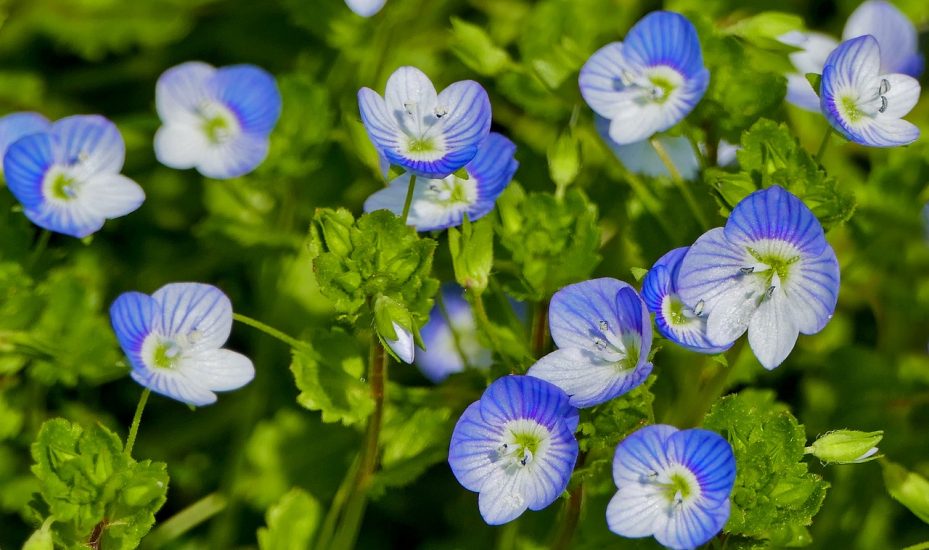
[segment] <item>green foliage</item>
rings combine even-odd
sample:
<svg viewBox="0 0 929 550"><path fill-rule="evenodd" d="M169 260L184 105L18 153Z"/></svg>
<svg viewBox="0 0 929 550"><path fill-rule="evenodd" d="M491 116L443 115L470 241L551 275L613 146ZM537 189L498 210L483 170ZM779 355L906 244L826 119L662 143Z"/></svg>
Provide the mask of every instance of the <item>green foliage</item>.
<svg viewBox="0 0 929 550"><path fill-rule="evenodd" d="M449 228L448 232L449 246L456 282L462 287L480 295L486 290L493 264L493 246L494 224L493 217L487 216L476 222L470 222L466 216L461 229Z"/></svg>
<svg viewBox="0 0 929 550"><path fill-rule="evenodd" d="M507 290L517 297L532 300L539 300L552 294L561 287L588 278L599 262L600 231L597 225L597 209L580 190L570 189L562 199L546 193L525 193L518 184L512 183L498 200L499 221L497 230L502 246L509 251L515 265L518 282L509 285Z"/></svg>
<svg viewBox="0 0 929 550"><path fill-rule="evenodd" d="M494 76L513 67L513 63L506 51L494 44L493 39L480 27L453 16L451 20L452 28L452 40L450 46L453 53L468 67L481 75Z"/></svg>
<svg viewBox="0 0 929 550"><path fill-rule="evenodd" d="M784 405L776 402L774 394L768 391L745 390L738 394L726 396L714 405L704 420L704 427L717 432L727 438L734 450L737 467L737 477L731 498L732 510L725 532L769 541L776 546L792 545L808 535L803 528L809 525L822 504L829 486L820 476L808 472L807 464L803 460L806 438L804 429Z"/></svg>
<svg viewBox="0 0 929 550"><path fill-rule="evenodd" d="M804 150L785 125L762 119L742 135L742 147L738 152L740 172L732 173L717 169L708 170L705 177L707 182L719 191L725 208L730 209L743 198L755 190L777 184L801 198L819 219L826 230L849 219L855 210L855 197L846 190L841 189L837 179L826 174L809 153Z"/></svg>
<svg viewBox="0 0 929 550"><path fill-rule="evenodd" d="M316 214L311 231L311 251L317 255L312 262L322 294L331 300L337 312L352 320L356 319L367 302L382 294L397 301L409 311L418 327L424 324L432 305L432 298L438 288L438 281L430 276L436 241L419 237L414 229L404 225L398 217L385 210L365 214L356 220L347 210L320 209Z"/></svg>
<svg viewBox="0 0 929 550"><path fill-rule="evenodd" d="M925 523L929 523L929 482L922 476L892 462L884 461L883 466L884 481L888 491L893 498L905 506L914 514Z"/></svg>
<svg viewBox="0 0 929 550"><path fill-rule="evenodd" d="M257 536L259 550L302 550L310 547L321 519L322 509L320 505L311 495L299 488L294 488L284 495L277 504L268 509L266 516L267 526L258 530Z"/></svg>
<svg viewBox="0 0 929 550"><path fill-rule="evenodd" d="M311 335L312 348L320 353L306 349L294 349L290 368L300 393L297 399L299 404L311 410L321 410L323 422L341 422L346 425L358 424L364 421L374 409L374 403L367 384L363 380L366 364L364 354L355 338L342 330L337 328L330 331L319 330Z"/></svg>
<svg viewBox="0 0 929 550"><path fill-rule="evenodd" d="M99 424L86 429L62 419L53 419L44 423L32 447L32 455L35 462L32 471L39 480L42 502L35 504L39 516L54 516L52 530L57 544L72 547L94 541L101 550L135 548L154 523L154 515L165 502L168 482L165 464L148 460L138 462L125 454L119 437Z"/></svg>

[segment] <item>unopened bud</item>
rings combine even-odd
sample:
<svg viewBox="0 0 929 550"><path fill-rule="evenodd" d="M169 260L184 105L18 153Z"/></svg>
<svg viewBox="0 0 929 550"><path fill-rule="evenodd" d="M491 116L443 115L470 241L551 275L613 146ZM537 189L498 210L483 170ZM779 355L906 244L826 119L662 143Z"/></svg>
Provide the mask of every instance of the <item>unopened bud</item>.
<svg viewBox="0 0 929 550"><path fill-rule="evenodd" d="M806 448L806 452L815 456L824 462L835 464L847 464L867 462L879 458L877 445L882 439L884 431L865 432L850 430L836 430L820 437L810 446Z"/></svg>

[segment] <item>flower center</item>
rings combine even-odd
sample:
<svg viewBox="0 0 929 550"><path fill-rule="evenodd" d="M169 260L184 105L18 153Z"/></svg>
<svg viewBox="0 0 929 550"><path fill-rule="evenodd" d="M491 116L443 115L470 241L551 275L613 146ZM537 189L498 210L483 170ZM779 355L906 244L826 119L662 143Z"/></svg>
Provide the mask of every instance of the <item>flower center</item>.
<svg viewBox="0 0 929 550"><path fill-rule="evenodd" d="M200 128L209 143L213 145L218 145L227 142L238 134L239 130L239 125L233 112L220 104L214 102L206 101L197 107L196 112L200 119Z"/></svg>
<svg viewBox="0 0 929 550"><path fill-rule="evenodd" d="M75 198L77 194L78 183L75 179L68 176L63 173L59 173L54 175L50 184L50 191L53 197L62 200L71 200Z"/></svg>
<svg viewBox="0 0 929 550"><path fill-rule="evenodd" d="M156 345L152 355L152 361L155 367L165 369L169 369L174 368L176 362L181 353L181 348L177 343L171 340L166 340Z"/></svg>
<svg viewBox="0 0 929 550"><path fill-rule="evenodd" d="M497 464L510 474L527 467L544 454L550 435L548 429L533 420L522 419L511 422L504 430L505 438L497 448L492 452L491 460Z"/></svg>
<svg viewBox="0 0 929 550"><path fill-rule="evenodd" d="M685 305L676 294L668 294L664 300L664 318L673 326L685 326L693 322L697 315L693 310Z"/></svg>
<svg viewBox="0 0 929 550"><path fill-rule="evenodd" d="M861 121L864 117L874 118L877 114L885 112L889 105L889 101L886 94L890 91L890 82L886 79L881 79L876 88L869 92L850 92L840 97L839 101L840 109L848 122L855 123Z"/></svg>
<svg viewBox="0 0 929 550"><path fill-rule="evenodd" d="M428 138L413 138L409 140L407 148L408 148L409 152L416 153L423 153L435 151L435 147L432 139Z"/></svg>
<svg viewBox="0 0 929 550"><path fill-rule="evenodd" d="M695 475L687 468L680 464L673 464L662 471L653 471L642 479L643 483L655 486L660 494L666 501L668 505L667 510L669 514L676 513L700 496L701 490L699 483Z"/></svg>
<svg viewBox="0 0 929 550"><path fill-rule="evenodd" d="M791 266L800 260L801 256L795 251L780 251L776 252L764 251L758 248L748 247L747 249L749 253L760 265L754 266L747 266L740 269L741 274L747 275L755 273L765 277L768 284L772 282L775 275L781 283L785 282L788 278L790 272Z"/></svg>
<svg viewBox="0 0 929 550"><path fill-rule="evenodd" d="M454 175L452 175L440 180L436 179L428 181L424 195L432 203L437 204L447 207L472 204L476 198L476 185L471 179L467 180L461 179Z"/></svg>

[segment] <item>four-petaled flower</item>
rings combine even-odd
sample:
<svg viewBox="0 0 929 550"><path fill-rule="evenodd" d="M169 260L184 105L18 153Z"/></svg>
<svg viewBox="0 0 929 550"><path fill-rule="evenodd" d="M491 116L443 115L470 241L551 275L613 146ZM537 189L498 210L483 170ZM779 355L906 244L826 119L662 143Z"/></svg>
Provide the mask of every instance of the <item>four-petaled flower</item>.
<svg viewBox="0 0 929 550"><path fill-rule="evenodd" d="M250 359L241 354L221 348L229 337L232 325L232 306L227 296L215 286L198 283L173 283L162 287L150 296L139 292L128 292L120 295L110 308L111 323L121 346L131 363L133 380L155 392L188 404L199 406L214 403L217 398L214 392L238 389L254 378L254 368Z"/></svg>
<svg viewBox="0 0 929 550"><path fill-rule="evenodd" d="M347 7L356 14L363 17L370 17L378 13L382 9L386 2L386 0L345 0Z"/></svg>
<svg viewBox="0 0 929 550"><path fill-rule="evenodd" d="M274 78L261 68L250 65L236 65L217 68L202 62L186 62L165 71L158 80L156 87L156 105L159 116L164 124L156 133L154 145L156 156L163 165L178 169L196 168L203 176L220 179L239 177L253 170L268 156L269 136L281 114L281 97Z"/></svg>
<svg viewBox="0 0 929 550"><path fill-rule="evenodd" d="M568 398L563 391L548 382L528 376L506 376L493 382L478 401L471 404L458 420L451 438L448 461L457 480L468 490L479 492L479 511L487 524L496 525L506 523L520 516L526 509L541 510L553 502L566 488L579 452L578 444L573 434L578 424L578 410L568 404Z"/></svg>
<svg viewBox="0 0 929 550"><path fill-rule="evenodd" d="M702 97L709 83L709 73L704 66L698 36L692 24L680 14L656 10L632 26L624 42L611 43L594 53L581 69L579 83L582 95L590 107L599 115L610 120L609 136L621 146L647 139L656 133L669 129L688 115Z"/></svg>
<svg viewBox="0 0 929 550"><path fill-rule="evenodd" d="M729 345L715 346L708 340L706 332L706 317L702 315L702 311L695 311L682 302L677 292L677 279L681 263L690 247L681 247L668 252L657 261L645 276L642 285L642 297L648 308L655 316L656 325L660 334L685 348L702 353L713 354L727 350Z"/></svg>
<svg viewBox="0 0 929 550"><path fill-rule="evenodd" d="M8 149L14 142L27 135L47 131L51 125L47 118L38 113L32 112L17 112L6 115L0 118L0 165Z"/></svg>
<svg viewBox="0 0 929 550"><path fill-rule="evenodd" d="M625 537L636 538L654 536L659 543L674 550L694 548L706 542L722 530L730 514L730 496L736 476L736 465L731 445L717 433L702 429L679 430L669 425L650 425L637 431L618 444L613 462L613 475L618 491L608 505L606 517L610 530Z"/></svg>
<svg viewBox="0 0 929 550"><path fill-rule="evenodd" d="M821 108L829 123L848 140L864 145L878 147L888 147L909 144L916 140L920 133L918 127L900 118L914 107L919 98L920 86L917 80L905 74L882 74L880 63L880 46L872 36L867 35L844 42L830 54L823 71L820 94Z"/></svg>
<svg viewBox="0 0 929 550"><path fill-rule="evenodd" d="M470 305L462 295L462 288L453 285L442 288L442 305L435 305L430 314L429 320L421 330L421 336L426 349L416 354L415 364L428 379L435 383L439 383L453 373L461 372L466 368L488 369L492 363L492 355L490 350L483 346L478 338L476 322Z"/></svg>
<svg viewBox="0 0 929 550"><path fill-rule="evenodd" d="M417 176L436 179L442 179L462 168L474 158L489 132L491 121L491 108L486 91L476 82L468 80L454 83L438 94L429 78L416 67L400 67L388 78L384 97L365 87L358 91L360 113L368 135L378 151L389 163L400 167Z"/></svg>
<svg viewBox="0 0 929 550"><path fill-rule="evenodd" d="M102 228L105 220L123 216L139 208L146 197L140 186L120 173L124 162L125 146L120 132L112 122L98 115L77 115L61 119L45 130L25 135L11 145L3 157L4 173L8 188L23 206L25 215L35 224L48 230L80 238L86 237Z"/></svg>
<svg viewBox="0 0 929 550"><path fill-rule="evenodd" d="M648 310L637 292L627 283L612 278L601 278L570 285L558 291L552 298L549 311L549 321L551 336L559 349L543 357L530 368L526 374L546 380L562 388L570 397L570 403L577 407L590 407L612 399L633 389L642 383L653 369L649 360L652 338L651 320Z"/></svg>
<svg viewBox="0 0 929 550"><path fill-rule="evenodd" d="M469 178L465 179L453 174L441 179L417 179L406 224L416 227L418 231L439 230L462 225L465 213L472 222L492 211L496 200L510 181L518 166L518 162L514 159L515 146L508 138L496 133L491 133L480 146L476 155L465 167ZM364 204L364 211L369 212L380 209L387 209L398 215L402 215L411 174L405 173L392 181L388 187L371 195Z"/></svg>
<svg viewBox="0 0 929 550"><path fill-rule="evenodd" d="M750 194L734 208L724 228L715 228L702 235L690 248L682 260L677 279L677 289L682 301L695 312L706 316L706 337L713 346L728 346L747 330L750 346L765 369L773 369L783 362L795 345L799 333L814 334L822 330L831 318L837 302L839 287L839 268L834 251L825 239L823 228L812 212L800 199L777 185Z"/></svg>

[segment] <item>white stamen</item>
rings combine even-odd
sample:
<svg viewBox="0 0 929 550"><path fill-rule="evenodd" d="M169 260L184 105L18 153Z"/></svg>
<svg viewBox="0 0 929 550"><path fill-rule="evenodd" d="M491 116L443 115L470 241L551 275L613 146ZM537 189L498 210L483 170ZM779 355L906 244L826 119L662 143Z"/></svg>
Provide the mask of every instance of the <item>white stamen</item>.
<svg viewBox="0 0 929 550"><path fill-rule="evenodd" d="M749 267L744 267L740 268L740 272L743 274L750 274L754 272L754 266L747 266Z"/></svg>
<svg viewBox="0 0 929 550"><path fill-rule="evenodd" d="M890 84L888 80L886 79L882 79L879 88L878 94L882 96L886 94L890 89Z"/></svg>
<svg viewBox="0 0 929 550"><path fill-rule="evenodd" d="M883 113L885 112L888 106L888 101L886 97L882 95L880 98L881 100L881 107L879 107L878 112Z"/></svg>
<svg viewBox="0 0 929 550"><path fill-rule="evenodd" d="M705 302L704 300L700 300L696 305L693 310L694 315L698 316L702 315L705 306Z"/></svg>

